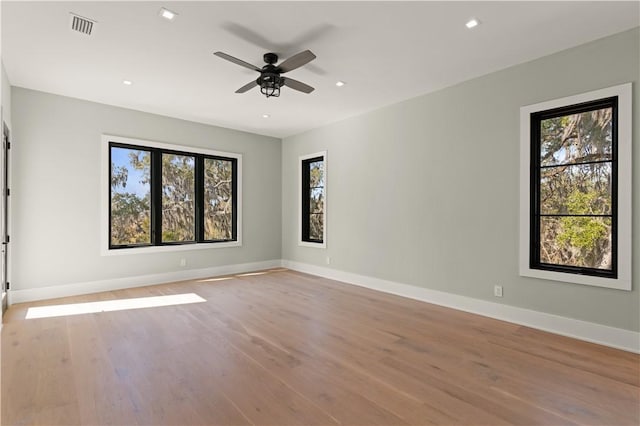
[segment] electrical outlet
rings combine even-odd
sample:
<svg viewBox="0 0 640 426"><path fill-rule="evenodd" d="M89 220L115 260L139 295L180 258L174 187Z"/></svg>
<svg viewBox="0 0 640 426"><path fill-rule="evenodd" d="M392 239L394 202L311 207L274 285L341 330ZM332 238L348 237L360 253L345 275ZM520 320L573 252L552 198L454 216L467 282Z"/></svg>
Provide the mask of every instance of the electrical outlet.
<svg viewBox="0 0 640 426"><path fill-rule="evenodd" d="M494 296L497 297L503 297L503 287L499 285L495 285L494 288Z"/></svg>
<svg viewBox="0 0 640 426"><path fill-rule="evenodd" d="M183 267L187 265L187 262L185 258L181 258L180 261L180 266Z"/></svg>
<svg viewBox="0 0 640 426"><path fill-rule="evenodd" d="M326 264L329 265L331 263L331 259L328 255L326 258Z"/></svg>

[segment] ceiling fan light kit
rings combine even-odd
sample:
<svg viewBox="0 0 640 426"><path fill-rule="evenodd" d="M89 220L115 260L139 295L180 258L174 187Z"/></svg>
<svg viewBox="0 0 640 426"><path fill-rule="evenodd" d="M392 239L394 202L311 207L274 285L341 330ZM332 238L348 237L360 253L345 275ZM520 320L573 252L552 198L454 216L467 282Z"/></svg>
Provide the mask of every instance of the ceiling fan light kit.
<svg viewBox="0 0 640 426"><path fill-rule="evenodd" d="M249 69L259 72L260 76L256 80L249 83L236 90L236 93L244 93L254 87L259 86L262 94L268 97L279 97L281 87L286 86L290 88L307 94L312 92L314 88L306 84L290 78L280 76L283 74L298 68L317 58L310 50L306 50L295 55L287 59L279 65L275 65L278 61L278 56L274 53L268 53L264 54L263 59L266 64L261 68L247 62L241 60L222 52L215 52L214 55Z"/></svg>
<svg viewBox="0 0 640 426"><path fill-rule="evenodd" d="M278 61L278 56L273 53L265 53L263 59L268 65L263 66L260 77L256 81L260 88L261 93L267 97L279 97L280 93L280 88L283 84L283 79L274 64Z"/></svg>

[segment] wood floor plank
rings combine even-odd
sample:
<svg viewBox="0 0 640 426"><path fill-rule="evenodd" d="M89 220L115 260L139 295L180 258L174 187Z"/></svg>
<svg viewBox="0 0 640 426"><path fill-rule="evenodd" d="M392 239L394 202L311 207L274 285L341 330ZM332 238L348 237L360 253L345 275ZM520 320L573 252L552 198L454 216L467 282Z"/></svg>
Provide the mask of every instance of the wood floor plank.
<svg viewBox="0 0 640 426"><path fill-rule="evenodd" d="M519 387L522 391L533 390L528 396L536 396L543 392L535 392L535 388L543 389L550 405L556 408L551 412L564 417L564 412L584 402L584 397L579 401L569 395L579 389L581 394L588 393L587 399L598 401L596 406L573 413L575 417L583 414L583 420L592 415L592 410L616 412L624 407L631 407L626 421L638 418L638 408L632 404L638 399L637 386L626 386L626 382L610 381L611 371L604 375L591 375L592 368L584 368L585 363L593 366L598 360L583 360L575 366L559 362L546 364L549 353L556 354L553 350L535 350L531 353L524 353L531 348L540 348L540 341L530 342L519 347L520 353L513 353L511 348L504 348L489 341L478 338L477 331L481 336L488 334L477 326L471 327L476 334L467 334L468 327L449 330L440 322L437 332L433 332L426 328L419 327L420 321L411 316L416 327L412 328L398 319L379 325L387 329L391 326L402 324L401 330L392 333L400 333L404 330L412 330L411 338L399 334L398 343L406 346L407 354L417 351L424 354L415 357L409 362L417 362L428 352L431 359L439 353L438 364L446 367L448 360L464 355L464 360L474 360L471 365L481 368L479 379L503 380L500 376L500 365L488 365L482 361L487 353L502 356L508 352L501 366L508 366L519 359L523 359L523 364L512 365L509 371L510 375L518 377L523 369L538 365L531 375L540 384L532 389L527 380L521 380ZM633 383L638 371L637 355L622 352L529 329L537 336L545 335L553 341L571 342L578 346L588 346L590 350L597 349L600 354L615 352L620 355L619 360L623 361L635 358L637 363L626 362L612 374L625 376L626 380ZM543 384L553 379L559 383L554 389L545 388ZM508 323L508 328L516 332L525 328ZM483 318L482 323L498 324L503 322ZM475 374L467 369L461 369L457 365L456 370L470 374ZM487 386L496 387L493 382L485 382ZM505 391L497 387L498 392L507 395ZM580 359L585 358L578 353L574 356ZM607 393L602 393L597 389L607 389ZM491 396L500 400L500 394ZM375 321L375 318L367 318L368 322ZM488 333L492 340L495 333ZM426 345L414 342L429 342Z"/></svg>
<svg viewBox="0 0 640 426"><path fill-rule="evenodd" d="M379 363L379 359L387 353L377 353L379 343L353 330L351 324L346 325L342 330L343 322L339 322L326 326L319 327L327 333L313 335L314 339L306 343L308 350L316 356L324 355L330 358L335 362L343 362L351 369L369 374L379 381L401 383L400 387L410 393L424 396L421 400L426 407L449 407L457 404L465 407L465 402L431 387L427 382L415 382L412 377L406 377L396 370L390 369ZM305 316L294 316L294 318L303 319L308 323L292 321L289 315L294 307L287 309L279 309L279 316L267 311L268 320L261 323L256 320L254 327L265 328L265 334L272 336L284 337L282 330L287 329L291 330L294 336L305 336L309 326L315 325ZM506 422L490 412L474 406L468 405L453 416L455 422L482 424L506 424ZM272 305L277 305L278 300L270 300L267 295L253 301L252 307L256 315L260 315L260 308L270 310ZM285 343L293 351L299 351L306 345ZM246 327L229 321L229 328ZM242 316L249 319L254 313L246 313ZM225 304L234 304L231 300L225 299ZM227 294L231 294L241 290L234 289ZM240 291L245 293L251 290L246 288ZM241 301L243 296L238 296L237 301ZM337 352L341 357L333 357ZM372 369L376 374L371 374ZM393 342L389 340L387 344Z"/></svg>
<svg viewBox="0 0 640 426"><path fill-rule="evenodd" d="M539 339L541 332L525 327L519 327L515 334L517 339L507 338L503 336L492 336L491 342L522 351L525 346L528 353L534 355L574 368L578 368L613 380L627 383L633 386L640 386L640 375L636 374L638 367L637 355L621 351L616 358L617 366L613 368L598 361L602 357L607 356L610 349L597 344L586 342L574 341L551 333L547 333L544 340Z"/></svg>
<svg viewBox="0 0 640 426"><path fill-rule="evenodd" d="M128 391L115 372L116 370L108 357L101 338L100 332L95 321L95 314L86 316L73 316L68 318L68 325L70 344L70 354L73 365L75 385L81 422L83 424L120 425L136 425L135 409ZM78 372L89 372L92 374L83 374Z"/></svg>
<svg viewBox="0 0 640 426"><path fill-rule="evenodd" d="M53 318L48 321L39 319L31 322L30 326L12 327L7 330L3 327L3 383L16 383L20 386L3 387L3 415L15 418L17 424L80 424L77 402L77 397L73 383L73 368L71 364L68 338L65 318Z"/></svg>
<svg viewBox="0 0 640 426"><path fill-rule="evenodd" d="M191 343L201 341L203 330L198 330L181 320L186 317L182 307L163 307L160 316L144 310L113 313L100 316L99 327L107 348L107 357L113 366L115 375L129 393L138 424L230 424L239 425L251 423L215 385L207 380L207 365L200 362L199 353L208 354L207 347L198 346L194 351Z"/></svg>
<svg viewBox="0 0 640 426"><path fill-rule="evenodd" d="M6 315L2 335L2 424L179 425L304 425L553 424L636 425L640 423L640 359L637 355L454 310L283 269L144 287L11 306ZM29 307L179 294L195 293L207 301L199 303L29 320L24 319Z"/></svg>
<svg viewBox="0 0 640 426"><path fill-rule="evenodd" d="M249 317L241 324L232 324L238 319L231 319L218 312L216 319L228 327L219 327L217 332L210 333L208 337L217 340L226 340L236 349L274 375L325 411L330 412L339 423L348 424L359 423L373 425L407 424L403 417L388 410L383 406L367 398L357 381L347 379L348 372L342 369L344 374L337 375L333 366L318 357L311 356L300 350L290 351L277 342L270 341L267 335L260 332ZM332 393L327 393L325 389L332 389Z"/></svg>

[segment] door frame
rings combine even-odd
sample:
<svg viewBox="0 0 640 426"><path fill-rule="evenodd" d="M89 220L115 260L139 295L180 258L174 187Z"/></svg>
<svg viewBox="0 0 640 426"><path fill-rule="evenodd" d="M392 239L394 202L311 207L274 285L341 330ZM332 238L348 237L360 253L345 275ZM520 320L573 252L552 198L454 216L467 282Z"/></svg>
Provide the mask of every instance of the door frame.
<svg viewBox="0 0 640 426"><path fill-rule="evenodd" d="M8 274L9 268L8 264L9 238L9 198L10 194L9 185L9 164L10 132L6 123L2 120L2 145L0 148L0 244L0 289L2 293L1 311L3 316L7 309L9 296L8 292L10 288L9 285Z"/></svg>

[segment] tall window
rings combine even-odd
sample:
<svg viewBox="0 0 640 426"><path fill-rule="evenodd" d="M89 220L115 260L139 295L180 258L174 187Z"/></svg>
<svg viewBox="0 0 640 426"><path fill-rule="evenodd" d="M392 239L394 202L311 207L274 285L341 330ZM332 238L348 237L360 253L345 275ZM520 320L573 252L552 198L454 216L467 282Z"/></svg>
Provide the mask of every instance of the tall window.
<svg viewBox="0 0 640 426"><path fill-rule="evenodd" d="M151 245L151 177L150 172L151 152L143 148L134 148L122 146L110 146L110 246L128 246Z"/></svg>
<svg viewBox="0 0 640 426"><path fill-rule="evenodd" d="M205 219L204 226L204 239L208 241L221 240L230 240L234 238L234 226L235 221L234 216L235 212L234 203L235 198L234 193L234 178L235 170L233 162L222 158L204 158L204 215Z"/></svg>
<svg viewBox="0 0 640 426"><path fill-rule="evenodd" d="M631 290L631 85L627 84L521 108L521 182L520 275L575 283Z"/></svg>
<svg viewBox="0 0 640 426"><path fill-rule="evenodd" d="M108 144L109 162L109 249L118 249L151 246L170 246L200 243L221 243L238 241L238 166L239 156L227 157L211 154L203 150L199 152L189 152L174 150L174 146L158 144L152 146L136 145L109 140Z"/></svg>
<svg viewBox="0 0 640 426"><path fill-rule="evenodd" d="M532 174L531 208L532 212L530 262L532 268L547 269L580 274L615 277L617 273L617 255L616 251L617 231L617 97L603 99L534 113L531 118Z"/></svg>
<svg viewBox="0 0 640 426"><path fill-rule="evenodd" d="M190 155L181 155L170 153L161 153L162 164L161 175L162 187L161 210L162 224L161 241L169 243L196 241L195 230L195 157Z"/></svg>
<svg viewBox="0 0 640 426"><path fill-rule="evenodd" d="M300 166L301 174L301 242L321 246L325 246L325 221L326 211L325 207L326 195L326 153L319 153L311 156L301 157L301 162Z"/></svg>

